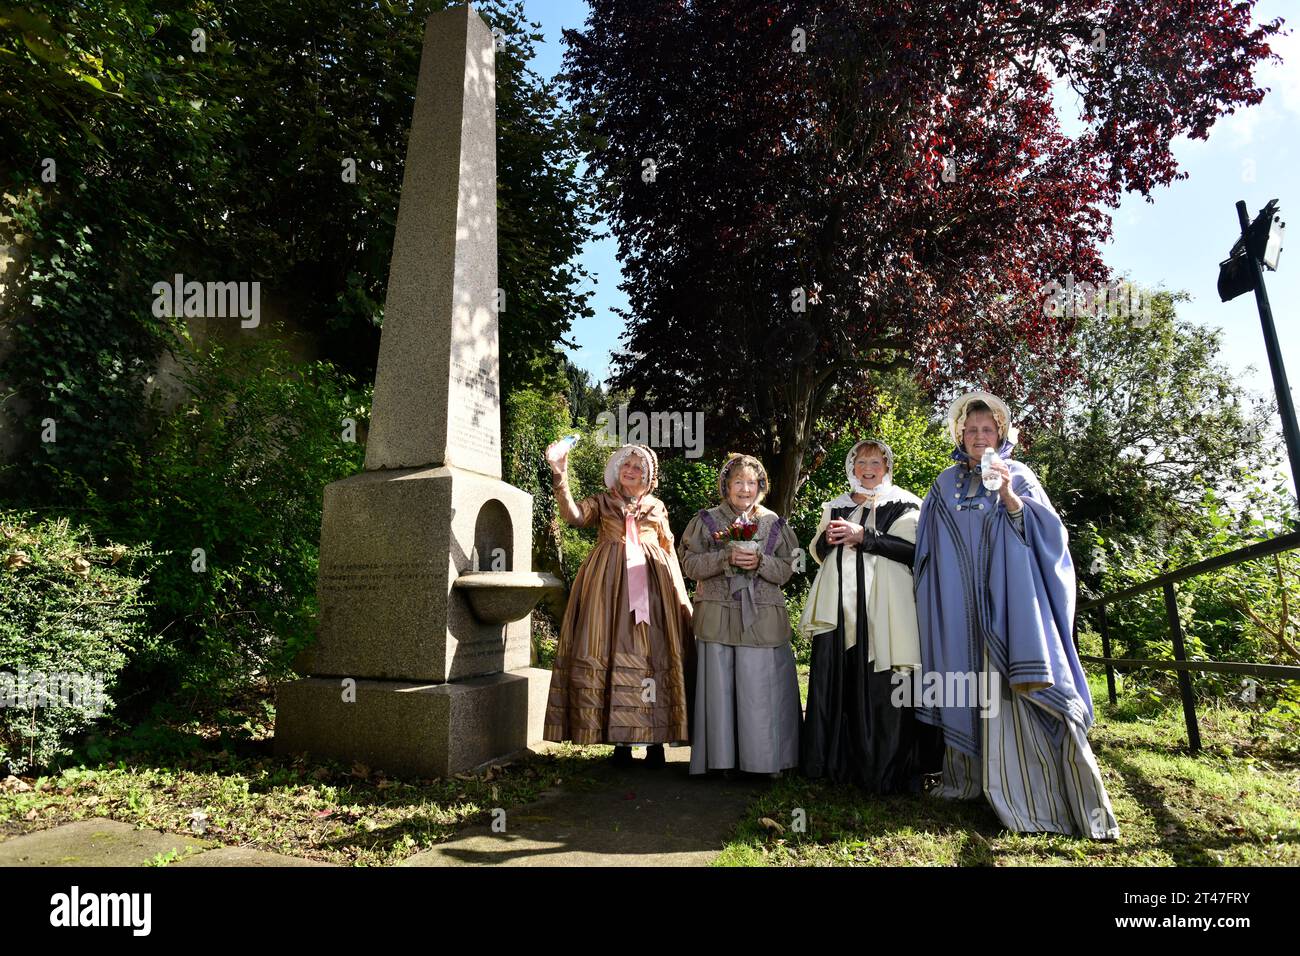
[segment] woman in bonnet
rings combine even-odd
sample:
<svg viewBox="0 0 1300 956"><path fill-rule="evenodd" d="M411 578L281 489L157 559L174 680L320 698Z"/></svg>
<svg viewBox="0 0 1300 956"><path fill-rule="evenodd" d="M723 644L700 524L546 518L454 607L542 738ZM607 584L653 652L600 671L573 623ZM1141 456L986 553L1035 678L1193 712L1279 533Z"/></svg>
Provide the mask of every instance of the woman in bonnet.
<svg viewBox="0 0 1300 956"><path fill-rule="evenodd" d="M805 603L800 627L813 641L802 763L805 776L855 783L873 794L921 791L925 773L938 770L941 743L936 732L916 721L912 706L898 706L896 687L921 665L911 571L920 499L892 483L894 452L882 440L870 439L857 442L846 454L845 471L850 490L825 504L811 550L820 567Z"/></svg>
<svg viewBox="0 0 1300 956"><path fill-rule="evenodd" d="M690 774L703 774L709 770L734 770L775 776L798 765L801 708L790 622L782 587L792 575L797 539L784 520L760 504L768 489L768 476L761 462L752 456L732 454L718 473L719 506L699 512L689 523L682 538L684 572L698 582L694 597L697 668L692 734Z"/></svg>
<svg viewBox="0 0 1300 956"><path fill-rule="evenodd" d="M1032 469L1010 457L1017 436L1004 401L978 390L959 397L948 410L955 463L939 475L925 499L918 528L916 563L916 594L922 658L926 671L944 675L946 685L980 686L984 700L944 700L918 708L919 718L943 729L946 749L939 797L987 800L1007 828L1021 832L1056 832L1105 839L1118 837L1118 826L1086 735L1094 717L1090 692L1072 640L1076 585L1066 530ZM986 476L980 464L987 450L992 452ZM995 491L984 486L984 477L1000 483Z"/></svg>
<svg viewBox="0 0 1300 956"><path fill-rule="evenodd" d="M567 452L558 443L547 450L561 518L574 527L599 526L598 540L574 578L557 648L545 720L544 739L585 744L614 743L614 762L622 766L632 761L632 744L648 744L647 763L664 764L663 744L689 740L686 675L692 661L691 610L663 503L651 494L657 484L657 455L645 445L624 445L609 457L604 474L606 490L575 503L567 487Z"/></svg>

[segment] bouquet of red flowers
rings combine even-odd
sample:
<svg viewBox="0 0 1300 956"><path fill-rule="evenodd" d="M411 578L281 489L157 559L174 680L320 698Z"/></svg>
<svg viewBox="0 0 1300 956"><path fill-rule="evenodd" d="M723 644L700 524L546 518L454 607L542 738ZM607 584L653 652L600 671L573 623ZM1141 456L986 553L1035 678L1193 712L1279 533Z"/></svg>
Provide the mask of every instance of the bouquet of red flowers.
<svg viewBox="0 0 1300 956"><path fill-rule="evenodd" d="M759 525L757 520L742 515L726 528L714 533L712 538L717 541L724 542L730 547L751 551L757 551L760 543L754 540L757 533ZM727 574L748 578L754 574L753 570L729 565Z"/></svg>
<svg viewBox="0 0 1300 956"><path fill-rule="evenodd" d="M734 522L726 528L713 533L712 537L716 541L753 541L759 526L757 520L741 515Z"/></svg>

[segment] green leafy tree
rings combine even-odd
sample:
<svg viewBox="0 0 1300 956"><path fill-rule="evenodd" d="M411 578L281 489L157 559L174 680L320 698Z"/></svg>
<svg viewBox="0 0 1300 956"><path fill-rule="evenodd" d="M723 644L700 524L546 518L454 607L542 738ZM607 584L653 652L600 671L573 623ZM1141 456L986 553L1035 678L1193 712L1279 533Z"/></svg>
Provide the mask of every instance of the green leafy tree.
<svg viewBox="0 0 1300 956"><path fill-rule="evenodd" d="M564 370L568 383L568 401L574 426L580 423L594 424L598 415L607 408L608 403L606 393L599 383L592 385L592 375L585 369L577 366L565 355Z"/></svg>
<svg viewBox="0 0 1300 956"><path fill-rule="evenodd" d="M122 492L131 456L154 427L140 396L164 349L180 349L178 322L152 315L152 285L177 273L205 280L261 282L263 297L310 334L314 351L363 380L373 373L425 18L446 0L417 0L409 7L327 0L307 6L287 0L161 3L156 0L34 0L0 10L0 241L21 251L3 292L15 346L0 367L0 395L36 466L14 490L30 498L60 500L65 474ZM500 314L502 393L530 384L564 388L557 349L574 317L590 314L575 257L590 231L589 188L577 174L576 120L528 65L539 36L518 2L494 0L476 7L502 39L497 57L499 258L505 310ZM58 441L38 441L45 419L57 422Z"/></svg>
<svg viewBox="0 0 1300 956"><path fill-rule="evenodd" d="M1252 479L1277 461L1275 443L1269 438L1272 402L1250 395L1219 359L1221 332L1177 318L1176 304L1187 299L1186 293L1143 292L1150 297L1150 314L1125 314L1113 307L1098 315L1080 315L1075 336L1082 381L1067 394L1064 414L1056 427L1035 437L1026 458L1037 469L1072 535L1074 557L1087 582L1096 581L1098 549L1112 539L1141 542L1158 550L1184 530L1199 533L1209 521L1203 504L1207 488L1238 501L1240 511L1257 510L1267 490Z"/></svg>
<svg viewBox="0 0 1300 956"><path fill-rule="evenodd" d="M190 31L215 12L215 4L194 3L162 12L143 0L92 0L83 4L37 2L0 8L0 236L19 250L5 282L3 305L14 348L0 369L0 398L11 400L6 410L35 456L37 469L25 469L17 493L29 498L55 494L62 471L115 488L125 472L127 453L144 425L142 390L159 350L172 342L170 326L149 310L151 284L174 271L205 271L214 264L199 241L222 210L213 185L226 179L225 145L231 137L232 117L228 106L206 100L219 75L212 59L191 57ZM56 423L56 441L37 441L46 418Z"/></svg>

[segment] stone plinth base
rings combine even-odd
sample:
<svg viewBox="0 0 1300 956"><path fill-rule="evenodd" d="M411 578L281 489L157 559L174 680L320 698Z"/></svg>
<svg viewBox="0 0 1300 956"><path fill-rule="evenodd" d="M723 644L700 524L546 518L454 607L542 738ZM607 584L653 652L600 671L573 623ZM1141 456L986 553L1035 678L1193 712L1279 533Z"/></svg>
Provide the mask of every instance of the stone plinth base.
<svg viewBox="0 0 1300 956"><path fill-rule="evenodd" d="M371 768L405 776L434 777L459 772L514 753L541 739L550 672L535 668L522 669L453 683L434 684L357 679L354 702L345 702L343 681L336 678L304 678L278 687L275 750L278 755L306 752L317 756L360 762Z"/></svg>
<svg viewBox="0 0 1300 956"><path fill-rule="evenodd" d="M474 616L464 595L453 587L458 576L469 571L529 571L531 560L532 497L497 479L449 467L368 472L328 484L324 491L318 589L320 614L316 640L296 663L300 672L312 675L441 683L525 668L530 664L530 617L504 625L483 623Z"/></svg>

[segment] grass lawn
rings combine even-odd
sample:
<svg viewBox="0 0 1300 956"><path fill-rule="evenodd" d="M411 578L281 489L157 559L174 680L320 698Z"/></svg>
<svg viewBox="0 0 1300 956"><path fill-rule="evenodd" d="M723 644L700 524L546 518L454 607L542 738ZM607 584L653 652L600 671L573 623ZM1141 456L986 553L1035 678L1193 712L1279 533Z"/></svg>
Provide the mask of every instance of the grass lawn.
<svg viewBox="0 0 1300 956"><path fill-rule="evenodd" d="M1275 743L1250 737L1247 712L1228 706L1198 708L1204 750L1194 758L1188 753L1181 709L1177 704L1147 714L1122 698L1114 708L1106 702L1104 681L1091 686L1099 715L1090 736L1122 832L1119 842L1103 843L1054 835L1019 835L1006 832L985 802L953 802L924 797L872 797L850 788L794 776L780 781L756 801L717 862L723 866L889 866L1054 865L1133 866L1300 865L1300 761ZM802 811L805 832L795 832L796 809Z"/></svg>
<svg viewBox="0 0 1300 956"><path fill-rule="evenodd" d="M1300 865L1300 760L1275 742L1250 738L1247 713L1230 707L1202 708L1201 727L1206 750L1194 758L1187 753L1179 706L1146 712L1123 699L1114 709L1102 703L1091 738L1123 833L1117 844L1060 837L1008 835L984 802L952 803L923 797L876 798L852 789L791 776L772 785L755 800L717 861L719 865ZM581 788L602 786L598 770L610 748L565 746L514 764L438 780L397 780L362 766L276 759L269 751L270 713L237 728L190 726L150 731L110 743L107 756L48 776L0 781L0 839L79 819L106 817L146 827L199 835L218 844L247 847L347 865L390 865L446 839L462 827L490 822L493 807L517 808L556 784ZM797 809L806 821L805 833L792 828ZM1104 702L1104 689L1094 685L1094 698Z"/></svg>
<svg viewBox="0 0 1300 956"><path fill-rule="evenodd" d="M0 840L75 820L106 817L143 827L192 834L222 845L245 847L345 865L390 865L441 842L466 825L491 822L491 809L521 807L554 785L592 786L586 773L610 752L609 747L562 747L506 767L493 767L438 780L397 780L359 765L286 760L270 755L269 722L233 739L207 726L152 735L168 743L157 752L129 753L46 776L0 781Z"/></svg>

